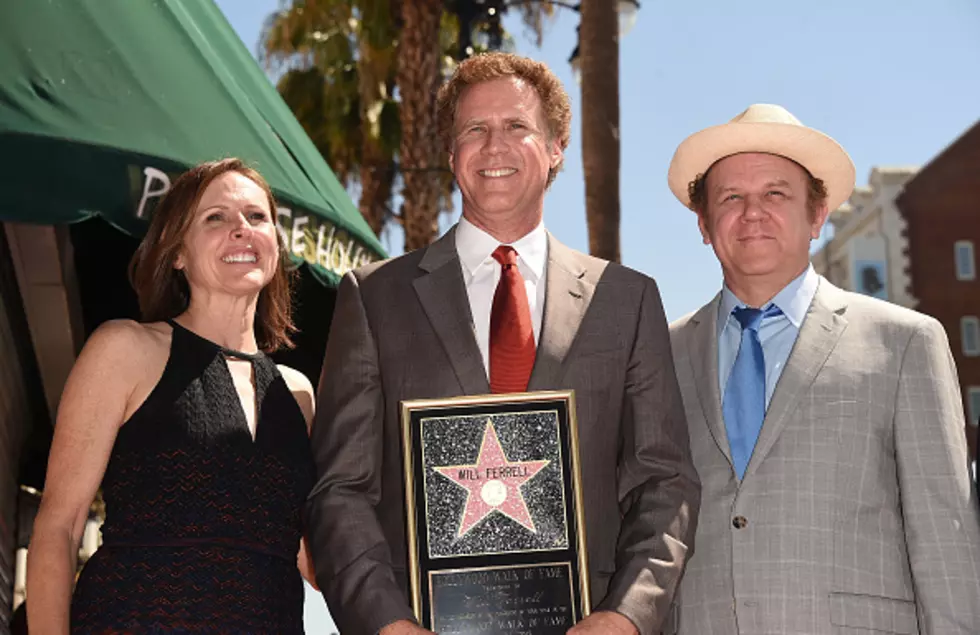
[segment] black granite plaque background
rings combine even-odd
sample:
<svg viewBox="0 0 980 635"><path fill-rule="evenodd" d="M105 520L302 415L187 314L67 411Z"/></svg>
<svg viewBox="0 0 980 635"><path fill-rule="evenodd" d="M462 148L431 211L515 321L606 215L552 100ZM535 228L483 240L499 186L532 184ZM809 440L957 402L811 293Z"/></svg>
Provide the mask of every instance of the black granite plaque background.
<svg viewBox="0 0 980 635"><path fill-rule="evenodd" d="M569 533L566 521L566 502L563 492L563 473L558 415L554 410L513 414L473 415L421 419L421 435L429 557L434 558L564 549L569 547ZM546 460L550 463L520 487L535 529L534 533L499 511L491 512L461 537L458 532L467 497L467 491L436 471L434 467L467 465L476 463L488 418L492 422L506 458L509 462Z"/></svg>
<svg viewBox="0 0 980 635"><path fill-rule="evenodd" d="M575 622L574 597L569 564L549 564L527 566L501 567L434 572L430 574L431 605L433 630L441 635L563 635Z"/></svg>

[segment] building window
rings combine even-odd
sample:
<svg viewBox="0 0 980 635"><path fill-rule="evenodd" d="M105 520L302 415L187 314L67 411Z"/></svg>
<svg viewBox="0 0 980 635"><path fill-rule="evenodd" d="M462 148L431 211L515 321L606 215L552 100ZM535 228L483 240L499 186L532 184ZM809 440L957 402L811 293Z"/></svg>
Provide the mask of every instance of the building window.
<svg viewBox="0 0 980 635"><path fill-rule="evenodd" d="M955 242L954 251L957 280L965 281L974 280L976 277L974 249L973 241L964 240Z"/></svg>
<svg viewBox="0 0 980 635"><path fill-rule="evenodd" d="M980 356L980 319L974 316L961 317L961 328L962 350L964 355L970 357Z"/></svg>
<svg viewBox="0 0 980 635"><path fill-rule="evenodd" d="M980 418L980 386L970 386L968 389L968 408L967 417L971 423L976 424Z"/></svg>

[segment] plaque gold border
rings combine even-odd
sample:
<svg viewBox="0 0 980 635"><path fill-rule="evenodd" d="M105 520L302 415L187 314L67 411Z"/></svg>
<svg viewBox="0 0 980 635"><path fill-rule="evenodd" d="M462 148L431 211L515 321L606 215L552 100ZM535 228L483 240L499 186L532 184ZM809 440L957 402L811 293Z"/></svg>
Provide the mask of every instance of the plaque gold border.
<svg viewBox="0 0 980 635"><path fill-rule="evenodd" d="M416 522L414 452L410 422L412 412L419 410L432 410L449 409L468 406L534 403L548 401L565 400L567 404L572 486L574 500L575 536L578 559L580 594L582 605L580 611L582 620L590 614L592 605L581 478L579 438L574 390L558 390L520 393L465 396L436 399L405 400L401 402L402 449L407 523L408 561L411 602L417 622L422 623L421 573L418 558L418 528Z"/></svg>

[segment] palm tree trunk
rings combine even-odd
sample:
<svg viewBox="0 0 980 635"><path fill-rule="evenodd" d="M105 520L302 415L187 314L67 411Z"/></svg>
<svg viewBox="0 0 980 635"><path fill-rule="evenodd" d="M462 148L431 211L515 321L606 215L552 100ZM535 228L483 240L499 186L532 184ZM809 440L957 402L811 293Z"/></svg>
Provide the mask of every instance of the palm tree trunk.
<svg viewBox="0 0 980 635"><path fill-rule="evenodd" d="M359 209L362 215L376 235L380 235L389 216L388 208L392 195L395 167L394 162L379 154L368 154L369 148L365 148L365 152L360 170L361 195L359 201Z"/></svg>
<svg viewBox="0 0 980 635"><path fill-rule="evenodd" d="M401 130L400 159L403 183L401 216L404 228L406 252L428 245L437 236L440 188L438 173L439 144L435 104L435 98L440 82L439 30L444 0L411 0L401 3L402 27L399 44L397 82L401 100L400 108Z"/></svg>
<svg viewBox="0 0 980 635"><path fill-rule="evenodd" d="M620 216L619 57L618 22L616 3L611 0L581 0L580 46L582 93L582 148L586 195L586 212L590 254L616 263L621 260L619 234Z"/></svg>
<svg viewBox="0 0 980 635"><path fill-rule="evenodd" d="M376 235L380 235L388 215L387 207L391 198L394 176L392 161L382 150L380 137L378 108L386 97L384 93L384 77L377 77L373 58L375 51L365 39L359 43L358 71L358 87L362 133L362 153L360 171L361 194L359 204L360 212Z"/></svg>

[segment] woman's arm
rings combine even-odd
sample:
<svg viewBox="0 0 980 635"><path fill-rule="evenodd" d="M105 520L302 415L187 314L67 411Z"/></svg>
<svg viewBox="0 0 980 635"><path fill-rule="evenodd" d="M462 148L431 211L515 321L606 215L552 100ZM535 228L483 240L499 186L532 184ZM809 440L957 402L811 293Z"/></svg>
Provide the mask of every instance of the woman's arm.
<svg viewBox="0 0 980 635"><path fill-rule="evenodd" d="M102 479L118 430L123 423L129 401L140 376L140 369L133 366L143 360L133 349L143 343L139 331L142 327L133 322L115 321L103 325L92 334L79 356L67 380L59 406L42 500L35 521L28 555L27 578L28 615L32 632L68 635L69 629L69 609L77 563L77 553L91 504Z"/></svg>
<svg viewBox="0 0 980 635"><path fill-rule="evenodd" d="M308 378L302 373L289 367L280 365L279 369L282 376L301 409L305 418L308 432L310 431L315 410L315 392ZM297 562L301 575L310 585L319 590L315 578L315 571L312 558L307 547L305 536L301 541L299 549Z"/></svg>

